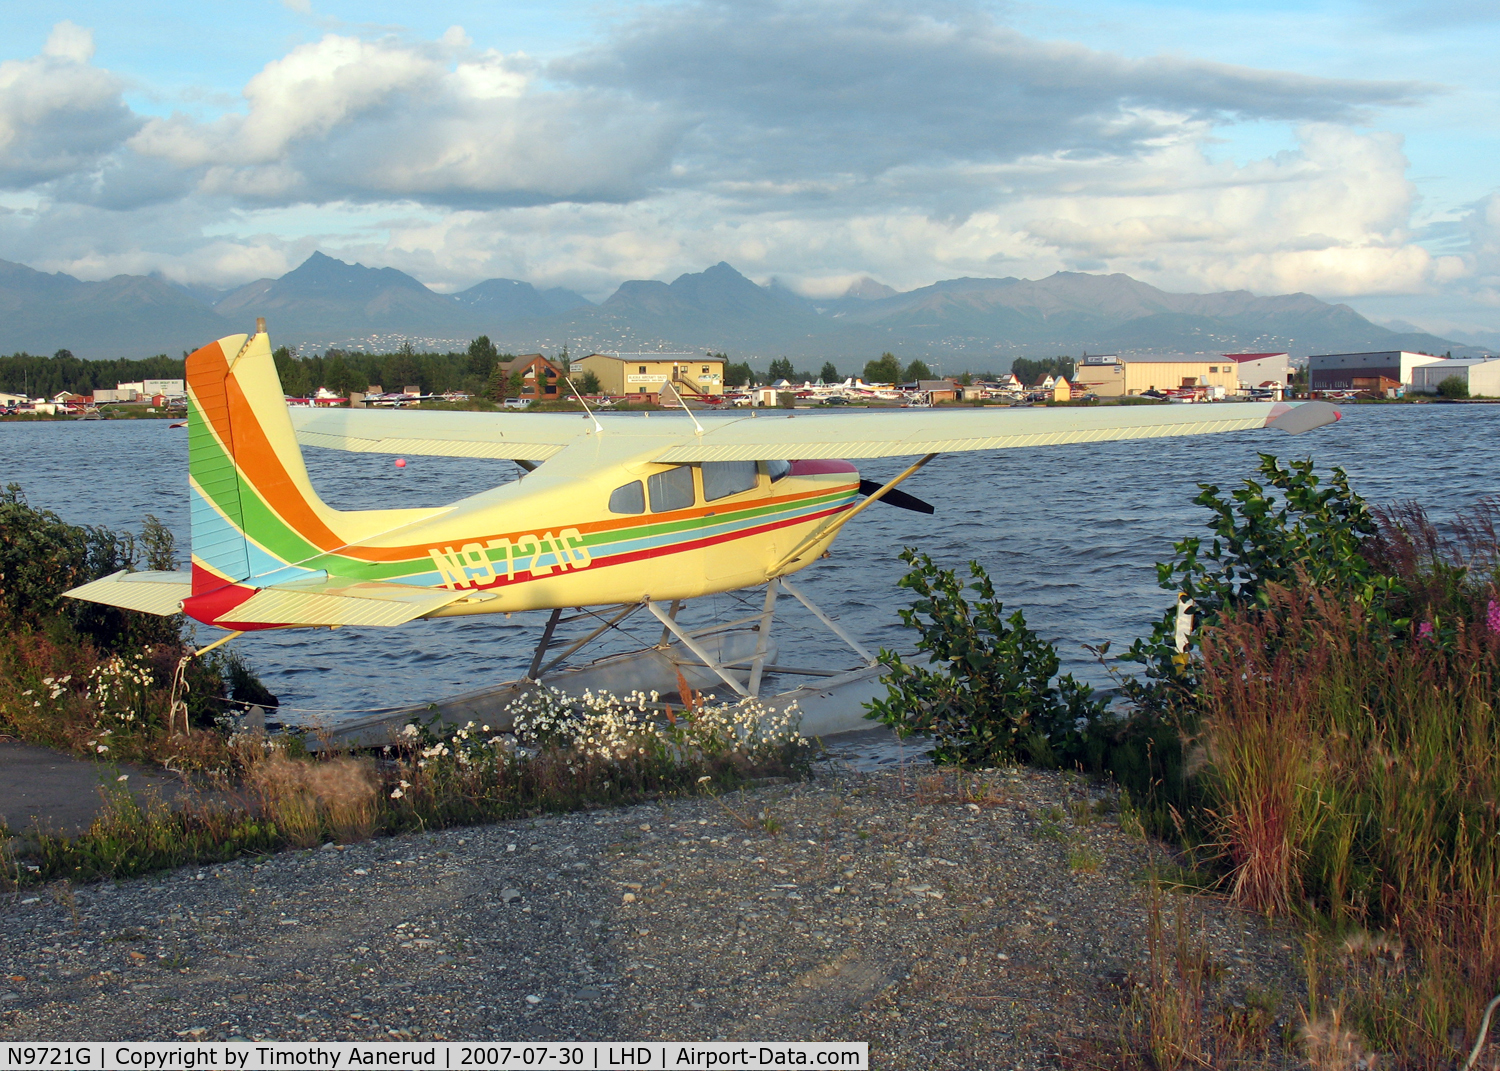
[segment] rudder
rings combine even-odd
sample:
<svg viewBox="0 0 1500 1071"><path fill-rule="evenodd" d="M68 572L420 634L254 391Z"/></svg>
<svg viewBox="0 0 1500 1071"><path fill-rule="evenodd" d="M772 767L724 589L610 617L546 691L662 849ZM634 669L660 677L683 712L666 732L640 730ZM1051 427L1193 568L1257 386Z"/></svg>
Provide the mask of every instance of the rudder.
<svg viewBox="0 0 1500 1071"><path fill-rule="evenodd" d="M251 574L237 468L234 459L233 430L227 395L228 352L243 353L253 336L235 335L213 342L190 355L186 361L188 409L191 546L194 595L223 586L227 582L247 580Z"/></svg>
<svg viewBox="0 0 1500 1071"><path fill-rule="evenodd" d="M335 515L313 492L293 431L266 333L261 329L254 334L227 336L196 351L185 361L189 407L189 464L194 595L236 584L256 588L323 573L293 564L311 559L344 542L329 524Z"/></svg>

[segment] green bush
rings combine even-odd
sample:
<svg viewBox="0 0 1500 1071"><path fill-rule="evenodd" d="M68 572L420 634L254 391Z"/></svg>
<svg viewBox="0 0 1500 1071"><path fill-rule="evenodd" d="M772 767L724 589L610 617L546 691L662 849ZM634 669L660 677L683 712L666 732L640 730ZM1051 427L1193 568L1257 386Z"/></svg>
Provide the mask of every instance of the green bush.
<svg viewBox="0 0 1500 1071"><path fill-rule="evenodd" d="M217 652L185 663L181 689L172 687L178 664L189 652L182 615L162 616L135 612L66 597L68 590L123 569L173 570L177 565L173 533L149 514L139 536L102 527L69 525L53 512L32 507L16 484L0 492L0 673L20 691L48 696L21 703L15 696L0 696L0 727L34 742L70 749L96 746L101 710L96 675L139 677L149 682L137 698L130 757L146 759L171 732L170 697L186 702L190 724L200 728L213 727L225 711L224 697L271 706L277 702L236 654ZM60 677L69 682L66 689L51 684Z"/></svg>
<svg viewBox="0 0 1500 1071"><path fill-rule="evenodd" d="M900 557L911 568L899 583L919 596L910 608L899 612L904 625L919 632L918 650L930 656L928 666L907 663L896 653L883 649L878 658L889 667L887 698L868 703L869 716L895 728L900 734L929 733L934 737L933 757L936 762L988 766L1019 761L1051 766L1082 749L1085 731L1105 714L1107 704L1069 674L1056 678L1060 661L1055 648L1028 628L1020 610L1007 617L984 569L975 560L968 563L972 582L965 586L952 570L939 569L927 555L907 547ZM967 588L977 596L972 603L963 596Z"/></svg>
<svg viewBox="0 0 1500 1071"><path fill-rule="evenodd" d="M1450 399L1466 399L1471 397L1466 379L1456 376L1449 376L1438 384L1437 393L1442 397Z"/></svg>
<svg viewBox="0 0 1500 1071"><path fill-rule="evenodd" d="M1147 682L1127 682L1126 689L1137 705L1157 712L1191 705L1197 678L1190 654L1202 629L1230 610L1267 605L1271 586L1332 589L1347 593L1384 620L1390 619L1386 607L1399 583L1375 568L1366 552L1379 527L1366 502L1350 488L1345 471L1336 467L1326 479L1316 474L1311 459L1282 465L1273 455L1261 454L1257 478L1247 478L1241 487L1226 494L1216 485L1202 484L1194 503L1210 510L1210 540L1192 537L1174 544L1175 559L1157 565L1159 586L1188 601L1193 618L1185 652L1176 649L1177 606L1167 609L1148 637L1136 640L1120 659L1143 665Z"/></svg>
<svg viewBox="0 0 1500 1071"><path fill-rule="evenodd" d="M0 630L64 628L82 634L103 650L115 651L174 640L181 625L181 618L158 618L64 597L67 590L123 569L133 569L143 563L149 568L172 568L173 542L170 531L157 519L149 516L141 538L102 527L69 525L51 511L31 508L19 485L10 484L0 494Z"/></svg>

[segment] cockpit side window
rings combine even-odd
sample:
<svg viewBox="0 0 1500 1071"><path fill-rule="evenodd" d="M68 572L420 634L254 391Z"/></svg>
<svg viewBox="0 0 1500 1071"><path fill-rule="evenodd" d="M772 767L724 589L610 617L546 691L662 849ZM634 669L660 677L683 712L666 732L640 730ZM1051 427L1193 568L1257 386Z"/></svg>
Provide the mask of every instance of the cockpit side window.
<svg viewBox="0 0 1500 1071"><path fill-rule="evenodd" d="M641 482L633 481L615 489L611 494L608 507L610 512L618 514L640 514L645 512L645 498Z"/></svg>
<svg viewBox="0 0 1500 1071"><path fill-rule="evenodd" d="M652 512L665 512L693 507L695 501L692 468L684 464L648 476L647 485Z"/></svg>
<svg viewBox="0 0 1500 1071"><path fill-rule="evenodd" d="M727 462L704 462L701 466L704 500L713 501L754 489L758 483L758 473L756 463L752 461L731 461Z"/></svg>
<svg viewBox="0 0 1500 1071"><path fill-rule="evenodd" d="M791 471L791 462L784 460L774 460L765 462L771 482L775 483L789 475Z"/></svg>

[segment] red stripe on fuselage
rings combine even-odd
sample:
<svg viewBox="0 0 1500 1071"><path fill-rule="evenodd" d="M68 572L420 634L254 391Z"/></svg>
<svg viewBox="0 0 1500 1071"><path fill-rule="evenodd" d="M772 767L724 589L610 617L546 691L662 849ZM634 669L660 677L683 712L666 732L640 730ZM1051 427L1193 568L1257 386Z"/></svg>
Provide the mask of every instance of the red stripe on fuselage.
<svg viewBox="0 0 1500 1071"><path fill-rule="evenodd" d="M238 624L225 620L225 616L251 598L259 589L228 582L195 562L192 567L194 595L183 601L182 608L184 613L201 623L244 631L279 627L273 624L254 623Z"/></svg>

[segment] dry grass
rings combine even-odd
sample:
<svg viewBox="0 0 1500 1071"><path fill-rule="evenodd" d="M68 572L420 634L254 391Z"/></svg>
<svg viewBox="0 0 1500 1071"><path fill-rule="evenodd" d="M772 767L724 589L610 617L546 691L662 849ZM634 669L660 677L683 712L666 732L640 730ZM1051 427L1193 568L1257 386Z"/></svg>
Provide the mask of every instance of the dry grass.
<svg viewBox="0 0 1500 1071"><path fill-rule="evenodd" d="M1147 931L1149 965L1144 987L1137 987L1133 1000L1135 1015L1134 1032L1137 1052L1157 1071L1175 1071L1182 1067L1212 1067L1207 996L1209 955L1201 930L1201 919L1195 919L1190 901L1177 897L1170 928L1164 919L1161 886L1153 881L1148 902Z"/></svg>
<svg viewBox="0 0 1500 1071"><path fill-rule="evenodd" d="M1345 1025L1342 1009L1334 1007L1326 1017L1313 1021L1305 1021L1298 1036L1311 1071L1373 1071L1380 1063L1379 1057L1366 1049L1359 1035Z"/></svg>
<svg viewBox="0 0 1500 1071"><path fill-rule="evenodd" d="M293 758L276 749L263 757L249 761L244 768L244 781L258 802L260 815L274 822L292 847L310 848L327 840L346 843L368 839L374 831L377 817L378 781L372 760L340 755L321 762Z"/></svg>
<svg viewBox="0 0 1500 1071"><path fill-rule="evenodd" d="M225 735L204 725L224 703L216 698L224 686L214 667L195 660L188 663L187 690L178 696L190 700L198 727L184 735L181 720L169 718L174 672L188 649L182 642L155 644L119 657L102 652L86 639L73 634L56 635L44 630L20 628L0 635L0 678L7 686L0 690L0 729L21 739L102 761L143 762L196 771L227 770L230 766Z"/></svg>

